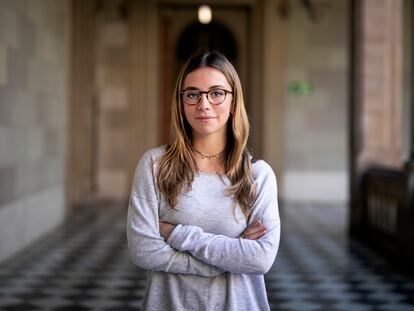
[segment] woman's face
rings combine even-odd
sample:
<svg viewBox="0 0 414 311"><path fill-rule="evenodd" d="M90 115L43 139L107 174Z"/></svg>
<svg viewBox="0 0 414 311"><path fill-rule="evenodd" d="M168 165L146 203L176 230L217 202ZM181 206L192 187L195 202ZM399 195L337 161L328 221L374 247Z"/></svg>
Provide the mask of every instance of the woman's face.
<svg viewBox="0 0 414 311"><path fill-rule="evenodd" d="M206 97L206 93L202 93L199 102L192 106L185 103L183 97L183 101L185 116L192 129L192 135L193 139L204 137L210 135L218 135L218 137L225 137L226 133L226 125L230 114L233 97L233 95L229 93L226 94L224 102L218 105L214 105L209 102ZM183 90L191 90L206 91L222 89L232 92L233 91L223 73L218 70L211 67L202 67L190 72L186 77L183 84Z"/></svg>

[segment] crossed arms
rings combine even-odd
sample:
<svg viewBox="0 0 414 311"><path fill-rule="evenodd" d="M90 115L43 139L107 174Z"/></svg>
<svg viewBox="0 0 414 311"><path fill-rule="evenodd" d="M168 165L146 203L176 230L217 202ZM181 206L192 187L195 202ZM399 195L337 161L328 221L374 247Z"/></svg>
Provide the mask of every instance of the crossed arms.
<svg viewBox="0 0 414 311"><path fill-rule="evenodd" d="M214 277L224 272L239 273L264 274L271 268L277 253L280 236L280 222L278 213L276 180L271 169L257 179L258 194L243 237L235 238L204 232L200 227L177 224L177 226L160 222L158 212L158 199L152 171L148 174L150 163L144 159L140 161L136 172L128 210L127 229L128 245L131 259L135 264L143 269L173 273L197 275L207 277ZM257 224L256 220L261 220L261 224Z"/></svg>

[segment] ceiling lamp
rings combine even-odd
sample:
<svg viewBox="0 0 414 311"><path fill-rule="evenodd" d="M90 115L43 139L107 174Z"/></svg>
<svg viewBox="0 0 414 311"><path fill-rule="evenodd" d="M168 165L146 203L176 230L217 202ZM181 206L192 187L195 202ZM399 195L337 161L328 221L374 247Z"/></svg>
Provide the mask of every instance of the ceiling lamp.
<svg viewBox="0 0 414 311"><path fill-rule="evenodd" d="M210 6L208 5L200 5L198 9L198 18L199 22L203 24L207 24L211 22L212 18L212 11Z"/></svg>

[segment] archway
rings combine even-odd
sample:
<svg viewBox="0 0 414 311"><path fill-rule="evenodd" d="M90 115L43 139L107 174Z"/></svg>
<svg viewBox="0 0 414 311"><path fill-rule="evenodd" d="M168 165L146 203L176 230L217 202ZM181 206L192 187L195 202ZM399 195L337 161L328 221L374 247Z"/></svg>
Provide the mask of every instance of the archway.
<svg viewBox="0 0 414 311"><path fill-rule="evenodd" d="M226 26L219 22L214 21L208 24L202 24L195 22L186 27L180 36L177 42L176 51L177 64L178 70L188 57L195 51L201 48L205 48L218 50L224 53L229 60L237 67L237 46L233 35Z"/></svg>

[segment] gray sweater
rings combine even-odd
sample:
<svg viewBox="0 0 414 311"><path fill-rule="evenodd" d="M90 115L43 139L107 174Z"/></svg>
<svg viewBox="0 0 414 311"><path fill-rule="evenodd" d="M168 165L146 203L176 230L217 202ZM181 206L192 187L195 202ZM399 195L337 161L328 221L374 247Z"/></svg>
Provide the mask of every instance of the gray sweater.
<svg viewBox="0 0 414 311"><path fill-rule="evenodd" d="M127 227L128 246L133 263L142 268L148 270L147 285L143 310L250 310L269 310L264 280L264 274L271 268L278 250L280 235L280 223L278 210L276 178L270 166L262 160L253 163L253 174L257 187L257 197L248 220L245 219L239 207L232 199L225 195L226 188L231 184L228 178L201 172L195 175L191 191L182 194L176 207L173 211L158 190L156 183L156 160L166 151L164 146L150 150L143 155L136 169L129 205ZM267 230L267 234L258 240L249 240L240 238L240 234L256 219L262 220ZM159 220L178 224L166 242L159 232Z"/></svg>

